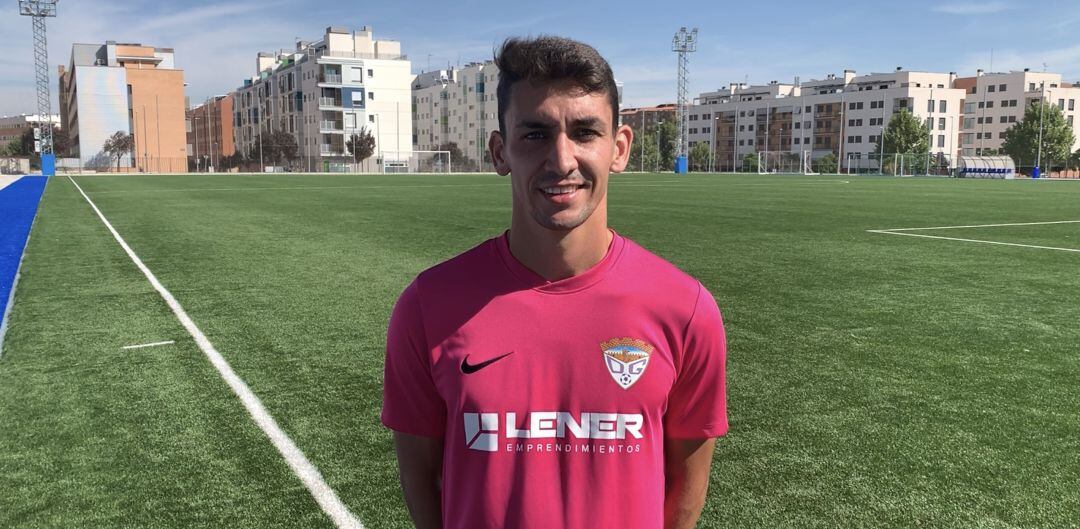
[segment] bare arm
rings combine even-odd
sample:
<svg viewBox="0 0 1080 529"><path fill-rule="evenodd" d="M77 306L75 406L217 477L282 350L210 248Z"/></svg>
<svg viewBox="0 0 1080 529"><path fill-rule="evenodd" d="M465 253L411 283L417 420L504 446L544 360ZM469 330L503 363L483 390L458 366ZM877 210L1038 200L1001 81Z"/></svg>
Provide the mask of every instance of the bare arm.
<svg viewBox="0 0 1080 529"><path fill-rule="evenodd" d="M414 523L417 529L442 529L440 481L443 457L443 439L410 435L394 431L394 441L399 469L399 475L405 500Z"/></svg>
<svg viewBox="0 0 1080 529"><path fill-rule="evenodd" d="M715 439L693 439L689 440L667 439L665 443L665 503L664 507L665 529L693 529L698 521L706 498Z"/></svg>

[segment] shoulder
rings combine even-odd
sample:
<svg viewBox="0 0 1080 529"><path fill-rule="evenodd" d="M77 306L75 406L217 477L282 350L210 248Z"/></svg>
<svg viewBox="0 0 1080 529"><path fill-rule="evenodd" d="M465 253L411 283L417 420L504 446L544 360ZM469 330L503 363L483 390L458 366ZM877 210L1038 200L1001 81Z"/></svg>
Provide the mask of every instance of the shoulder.
<svg viewBox="0 0 1080 529"><path fill-rule="evenodd" d="M620 260L620 266L623 280L633 285L651 298L657 300L666 300L682 309L688 309L691 314L702 291L708 293L698 280L672 263L641 246L629 238L626 238L624 254Z"/></svg>
<svg viewBox="0 0 1080 529"><path fill-rule="evenodd" d="M492 267L498 259L497 250L495 246L496 239L492 238L478 244L470 249L426 269L419 273L413 283L420 290L436 289L457 284L475 277Z"/></svg>

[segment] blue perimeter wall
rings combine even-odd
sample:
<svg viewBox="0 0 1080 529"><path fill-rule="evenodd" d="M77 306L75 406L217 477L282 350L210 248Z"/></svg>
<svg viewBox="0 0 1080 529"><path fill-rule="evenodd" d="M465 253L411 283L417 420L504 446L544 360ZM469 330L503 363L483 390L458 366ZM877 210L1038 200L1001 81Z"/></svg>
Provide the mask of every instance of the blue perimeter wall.
<svg viewBox="0 0 1080 529"><path fill-rule="evenodd" d="M0 318L6 315L7 307L15 278L37 209L47 181L47 176L25 176L15 182L0 190Z"/></svg>

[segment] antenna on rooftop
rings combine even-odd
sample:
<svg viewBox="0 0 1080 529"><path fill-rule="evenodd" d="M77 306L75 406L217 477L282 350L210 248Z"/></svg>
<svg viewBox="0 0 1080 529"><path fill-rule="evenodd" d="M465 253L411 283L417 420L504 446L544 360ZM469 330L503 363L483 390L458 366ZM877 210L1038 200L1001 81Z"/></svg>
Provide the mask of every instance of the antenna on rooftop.
<svg viewBox="0 0 1080 529"><path fill-rule="evenodd" d="M40 134L39 147L42 164L42 175L51 176L55 171L55 159L53 145L53 125L51 115L51 102L48 67L48 49L46 32L45 17L55 17L57 12L57 0L19 0L19 7L20 15L32 17L35 65L35 75L37 102Z"/></svg>
<svg viewBox="0 0 1080 529"><path fill-rule="evenodd" d="M681 27L678 32L674 35L672 43L672 50L678 54L677 101L676 113L677 117L676 162L675 173L683 173L687 172L688 99L688 65L689 53L697 51L698 27L688 32L686 27Z"/></svg>

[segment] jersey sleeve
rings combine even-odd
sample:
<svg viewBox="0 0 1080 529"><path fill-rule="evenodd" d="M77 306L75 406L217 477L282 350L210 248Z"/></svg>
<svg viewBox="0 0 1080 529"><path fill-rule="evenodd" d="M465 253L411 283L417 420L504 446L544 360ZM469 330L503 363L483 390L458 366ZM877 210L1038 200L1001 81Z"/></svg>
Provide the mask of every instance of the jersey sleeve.
<svg viewBox="0 0 1080 529"><path fill-rule="evenodd" d="M381 418L383 424L390 429L408 434L431 437L440 437L444 435L446 416L446 404L437 391L432 376L430 355L426 342L417 282L413 281L401 295L392 313L388 327L384 376L383 403Z"/></svg>
<svg viewBox="0 0 1080 529"><path fill-rule="evenodd" d="M713 297L704 286L700 286L695 308L687 327L681 365L668 400L668 407L665 416L665 437L680 439L709 438L723 436L728 430L726 402L726 338L720 311Z"/></svg>

